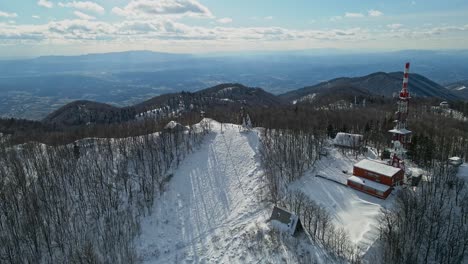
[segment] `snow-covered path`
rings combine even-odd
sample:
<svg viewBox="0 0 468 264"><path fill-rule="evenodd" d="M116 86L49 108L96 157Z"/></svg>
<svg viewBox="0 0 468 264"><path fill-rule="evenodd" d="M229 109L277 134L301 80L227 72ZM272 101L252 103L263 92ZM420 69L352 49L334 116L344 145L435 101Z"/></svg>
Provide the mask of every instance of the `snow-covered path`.
<svg viewBox="0 0 468 264"><path fill-rule="evenodd" d="M253 219L265 219L268 213L264 205L258 201L257 194L258 189L262 186L260 177L261 172L256 155L257 151L258 139L255 131L240 133L238 127L230 124L224 125L222 134L220 124L216 122L211 122L213 132L208 135L201 149L190 155L184 160L176 171L166 191L156 199L152 215L144 218L141 225L142 234L135 245L144 263L212 263L216 262L231 263L237 259L242 264L242 256L236 256L231 252L229 247L241 244L239 230L244 229Z"/></svg>

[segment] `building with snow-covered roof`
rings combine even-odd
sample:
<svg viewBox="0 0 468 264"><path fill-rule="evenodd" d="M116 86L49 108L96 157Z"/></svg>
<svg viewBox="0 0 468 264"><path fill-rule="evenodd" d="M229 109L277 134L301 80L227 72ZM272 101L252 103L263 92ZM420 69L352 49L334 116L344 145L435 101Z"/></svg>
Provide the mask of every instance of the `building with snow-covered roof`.
<svg viewBox="0 0 468 264"><path fill-rule="evenodd" d="M164 128L164 130L168 131L177 132L184 131L188 130L188 128L179 123L174 121L170 121Z"/></svg>
<svg viewBox="0 0 468 264"><path fill-rule="evenodd" d="M302 229L302 226L300 220L298 216L294 214L289 212L286 210L276 206L273 209L272 214L270 218L270 220L274 226L280 229L282 229L286 231L292 236L293 236Z"/></svg>
<svg viewBox="0 0 468 264"><path fill-rule="evenodd" d="M439 105L440 108L444 108L445 109L449 108L449 103L446 101L442 101Z"/></svg>
<svg viewBox="0 0 468 264"><path fill-rule="evenodd" d="M348 186L378 197L381 198L386 198L390 193L393 186L401 184L404 176L404 172L401 168L397 168L380 162L364 159L355 164L353 168L353 176L348 179Z"/></svg>
<svg viewBox="0 0 468 264"><path fill-rule="evenodd" d="M449 164L456 167L460 166L463 162L461 158L459 157L453 157L449 158Z"/></svg>
<svg viewBox="0 0 468 264"><path fill-rule="evenodd" d="M339 147L352 148L359 148L362 146L363 142L363 135L357 134L353 134L341 132L338 132L333 142L334 145Z"/></svg>
<svg viewBox="0 0 468 264"><path fill-rule="evenodd" d="M380 183L390 186L394 186L395 185L400 184L404 176L404 172L401 168L397 168L383 163L367 159L363 159L354 165L353 170L353 175L368 179Z"/></svg>
<svg viewBox="0 0 468 264"><path fill-rule="evenodd" d="M347 179L347 185L353 188L377 197L382 198L386 198L390 194L392 189L391 186L390 186L369 180L361 177L355 176L351 176L351 177Z"/></svg>

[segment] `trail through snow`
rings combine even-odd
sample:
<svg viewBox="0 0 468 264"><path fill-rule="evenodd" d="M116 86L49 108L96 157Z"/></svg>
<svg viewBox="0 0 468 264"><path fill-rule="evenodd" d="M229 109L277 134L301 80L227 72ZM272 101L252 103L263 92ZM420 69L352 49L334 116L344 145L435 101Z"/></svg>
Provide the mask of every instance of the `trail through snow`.
<svg viewBox="0 0 468 264"><path fill-rule="evenodd" d="M231 241L216 241L228 233L224 239L237 239L232 231L238 228L237 224L244 224L246 219L259 217L264 209L258 205L255 194L260 185L259 180L259 167L256 157L258 138L255 131L240 133L238 127L230 124L224 125L222 134L220 124L212 121L211 126L215 132L208 135L206 141L200 149L186 158L175 172L167 190L156 200L152 215L144 219L142 223L142 234L137 244L143 261L152 262L192 261L197 262L211 261L205 258L210 256L223 258L222 253L218 256L206 252L215 249L218 244Z"/></svg>
<svg viewBox="0 0 468 264"><path fill-rule="evenodd" d="M266 223L271 213L272 205L261 200L258 195L264 185L261 179L262 173L257 155L259 141L256 130L240 132L238 125L224 124L221 133L221 123L210 121L212 131L207 137L201 148L188 156L179 166L164 193L156 199L152 214L143 218L141 225L141 235L136 241L136 249L143 263L275 263L279 262L298 263L297 259L305 256L298 256L296 248L305 249L314 261L320 263L324 253L303 239L290 238L296 245L293 252L268 232L272 227Z"/></svg>

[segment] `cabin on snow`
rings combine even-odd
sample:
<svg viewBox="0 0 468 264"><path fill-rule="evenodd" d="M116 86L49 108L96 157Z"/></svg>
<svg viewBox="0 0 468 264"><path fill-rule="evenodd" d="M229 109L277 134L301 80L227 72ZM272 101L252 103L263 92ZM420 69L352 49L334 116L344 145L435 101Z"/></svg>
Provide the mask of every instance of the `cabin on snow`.
<svg viewBox="0 0 468 264"><path fill-rule="evenodd" d="M353 168L353 176L347 179L347 185L353 188L371 195L384 199L391 193L393 186L401 184L404 177L404 171L400 168L393 167L386 164L371 160L364 159L355 164Z"/></svg>
<svg viewBox="0 0 468 264"><path fill-rule="evenodd" d="M334 145L339 147L355 149L361 148L363 144L363 135L357 134L353 134L341 132L338 132L333 142Z"/></svg>
<svg viewBox="0 0 468 264"><path fill-rule="evenodd" d="M170 121L164 128L165 131L174 132L179 132L188 130L188 128L179 123L174 121Z"/></svg>
<svg viewBox="0 0 468 264"><path fill-rule="evenodd" d="M455 167L457 167L461 165L462 165L463 162L461 158L459 157L453 157L449 158L449 164Z"/></svg>
<svg viewBox="0 0 468 264"><path fill-rule="evenodd" d="M281 230L285 230L292 236L294 236L303 229L299 217L296 215L287 211L287 210L275 206L273 209L272 214L270 218L271 223L272 222L273 226Z"/></svg>

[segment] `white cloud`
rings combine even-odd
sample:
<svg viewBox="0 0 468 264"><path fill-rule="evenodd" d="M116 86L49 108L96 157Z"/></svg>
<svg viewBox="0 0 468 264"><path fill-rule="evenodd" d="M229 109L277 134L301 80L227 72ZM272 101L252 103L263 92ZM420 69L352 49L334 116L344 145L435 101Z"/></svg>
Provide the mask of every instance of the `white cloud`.
<svg viewBox="0 0 468 264"><path fill-rule="evenodd" d="M369 10L368 13L369 16L374 17L378 17L383 15L383 12L382 12L378 10Z"/></svg>
<svg viewBox="0 0 468 264"><path fill-rule="evenodd" d="M0 19L1 17L6 18L14 18L19 16L15 13L11 13L0 11Z"/></svg>
<svg viewBox="0 0 468 264"><path fill-rule="evenodd" d="M462 26L446 26L426 28L402 28L397 24L390 24L380 30L360 28L343 29L339 28L318 30L298 29L291 29L279 27L233 27L220 25L216 26L193 26L178 22L177 17L165 17L133 19L120 22L107 22L87 19L75 13L80 18L66 20L45 22L40 25L31 25L0 23L0 45L11 45L27 43L33 45L59 45L80 47L86 44L90 47L101 46L120 46L125 49L129 48L132 43L151 43L163 49L171 49L176 46L181 50L186 49L192 50L195 45L199 51L222 49L229 47L234 50L240 47L254 47L260 41L270 48L298 47L298 43L307 47L312 43L323 46L339 43L344 48L355 45L362 47L368 47L374 43L381 45L387 44L403 38L411 39L414 43L424 41L432 43L451 36L459 38L465 36L468 31L468 25Z"/></svg>
<svg viewBox="0 0 468 264"><path fill-rule="evenodd" d="M196 0L131 0L129 4L122 8L118 7L113 7L112 12L120 16L139 18L144 17L154 17L160 15L169 15L182 16L186 15L190 16L213 17L211 11Z"/></svg>
<svg viewBox="0 0 468 264"><path fill-rule="evenodd" d="M233 22L234 21L230 18L226 17L227 18L222 18L217 20L217 22L221 23L222 24L228 24Z"/></svg>
<svg viewBox="0 0 468 264"><path fill-rule="evenodd" d="M58 5L62 7L69 7L78 9L83 11L90 11L99 14L103 14L105 13L105 9L97 3L89 1L72 1L74 2L69 2L65 3L59 2L59 4Z"/></svg>
<svg viewBox="0 0 468 264"><path fill-rule="evenodd" d="M46 26L42 25L24 25L0 23L0 44L10 43L10 42L14 43L31 42L36 42L45 39L45 35L44 34L47 30Z"/></svg>
<svg viewBox="0 0 468 264"><path fill-rule="evenodd" d="M40 6L47 8L52 8L54 6L53 2L46 0L40 0L36 3Z"/></svg>
<svg viewBox="0 0 468 264"><path fill-rule="evenodd" d="M76 16L81 19L86 20L93 20L97 18L95 17L94 17L79 11L74 11L75 16Z"/></svg>
<svg viewBox="0 0 468 264"><path fill-rule="evenodd" d="M64 20L60 21L52 21L47 24L47 38L51 39L68 40L84 40L107 41L112 40L116 38L115 35L116 34L115 25L110 23L93 21L89 20Z"/></svg>
<svg viewBox="0 0 468 264"><path fill-rule="evenodd" d="M361 13L354 13L346 12L345 15L345 17L350 18L361 18L365 16Z"/></svg>
<svg viewBox="0 0 468 264"><path fill-rule="evenodd" d="M273 16L267 16L263 18L266 20L272 20L273 18Z"/></svg>
<svg viewBox="0 0 468 264"><path fill-rule="evenodd" d="M340 16L334 16L330 18L330 21L335 22L340 20L343 18Z"/></svg>
<svg viewBox="0 0 468 264"><path fill-rule="evenodd" d="M395 29L393 30L399 29L403 27L403 25L398 23L394 23L396 24L388 24L387 27L391 29Z"/></svg>
<svg viewBox="0 0 468 264"><path fill-rule="evenodd" d="M32 18L36 19L40 19L40 16L36 15L32 15Z"/></svg>

